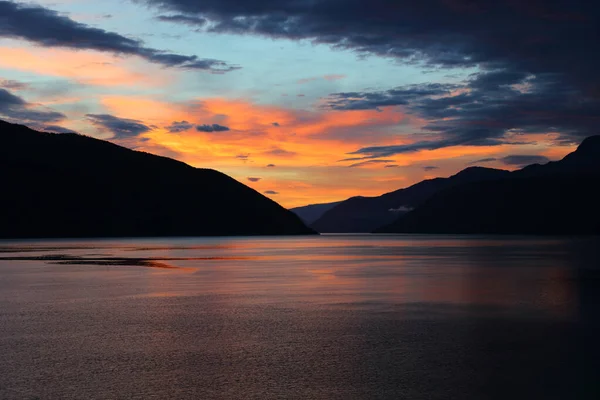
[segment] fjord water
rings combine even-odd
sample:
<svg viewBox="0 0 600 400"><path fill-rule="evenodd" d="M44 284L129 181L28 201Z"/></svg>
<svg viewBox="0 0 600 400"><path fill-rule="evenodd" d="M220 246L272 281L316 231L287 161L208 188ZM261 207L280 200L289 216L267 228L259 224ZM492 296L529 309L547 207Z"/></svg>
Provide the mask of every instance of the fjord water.
<svg viewBox="0 0 600 400"><path fill-rule="evenodd" d="M477 399L591 399L599 396L598 362L600 277L600 238L479 237L475 236L393 236L373 235L276 238L219 238L17 241L0 241L0 399Z"/></svg>

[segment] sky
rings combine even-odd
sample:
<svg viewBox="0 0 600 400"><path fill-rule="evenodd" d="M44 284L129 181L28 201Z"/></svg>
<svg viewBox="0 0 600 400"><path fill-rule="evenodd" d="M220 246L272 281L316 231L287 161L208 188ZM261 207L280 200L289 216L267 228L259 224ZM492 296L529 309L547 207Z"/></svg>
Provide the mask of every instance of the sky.
<svg viewBox="0 0 600 400"><path fill-rule="evenodd" d="M0 0L0 118L50 132L77 132L135 149L178 159L196 167L218 169L287 207L342 200L356 195L376 196L429 178L452 175L469 166L515 169L562 158L587 136L599 133L600 101L599 5L587 0L419 0L101 0L42 0L27 2Z"/></svg>

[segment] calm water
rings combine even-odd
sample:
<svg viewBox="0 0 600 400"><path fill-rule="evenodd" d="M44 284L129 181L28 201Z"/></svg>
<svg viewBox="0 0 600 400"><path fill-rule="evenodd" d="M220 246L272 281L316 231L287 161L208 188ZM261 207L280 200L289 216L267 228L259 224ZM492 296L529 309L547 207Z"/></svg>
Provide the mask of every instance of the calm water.
<svg viewBox="0 0 600 400"><path fill-rule="evenodd" d="M77 241L0 241L0 399L488 399L600 399L600 323L600 239L543 239L514 237L420 236L325 236L292 238L256 238L141 239Z"/></svg>

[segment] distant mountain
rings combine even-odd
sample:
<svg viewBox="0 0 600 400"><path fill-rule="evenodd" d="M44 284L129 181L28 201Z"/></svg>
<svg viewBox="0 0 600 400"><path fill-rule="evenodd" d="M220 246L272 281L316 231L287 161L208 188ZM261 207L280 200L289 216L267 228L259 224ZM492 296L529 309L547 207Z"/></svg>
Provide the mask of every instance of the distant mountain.
<svg viewBox="0 0 600 400"><path fill-rule="evenodd" d="M512 173L504 179L473 183L453 187L437 193L414 210L401 217L393 223L376 230L376 232L418 233L463 233L566 234L600 234L600 141L600 136L594 136L585 140L576 151L566 156L563 160L542 165L533 165Z"/></svg>
<svg viewBox="0 0 600 400"><path fill-rule="evenodd" d="M54 134L37 132L26 127L0 121L0 163L2 195L0 199L0 238L64 237L263 235L293 235L314 233L294 214L250 188L215 170L194 168L176 160L127 149L108 142L74 134Z"/></svg>
<svg viewBox="0 0 600 400"><path fill-rule="evenodd" d="M516 176L523 177L532 177L581 174L600 173L600 135L587 137L578 147L577 150L569 154L559 161L551 162L542 165L538 164L531 165L512 173Z"/></svg>
<svg viewBox="0 0 600 400"><path fill-rule="evenodd" d="M300 217L305 224L310 225L318 219L325 213L342 202L334 202L332 203L315 204L289 209L294 213Z"/></svg>
<svg viewBox="0 0 600 400"><path fill-rule="evenodd" d="M370 232L384 225L392 223L400 216L405 214L418 206L437 192L458 185L487 180L500 179L510 175L510 172L496 169L477 167L470 167L449 178L439 178L423 181L407 188L388 193L378 197L354 197L342 202L323 214L318 220L311 224L312 228L321 233L361 233Z"/></svg>

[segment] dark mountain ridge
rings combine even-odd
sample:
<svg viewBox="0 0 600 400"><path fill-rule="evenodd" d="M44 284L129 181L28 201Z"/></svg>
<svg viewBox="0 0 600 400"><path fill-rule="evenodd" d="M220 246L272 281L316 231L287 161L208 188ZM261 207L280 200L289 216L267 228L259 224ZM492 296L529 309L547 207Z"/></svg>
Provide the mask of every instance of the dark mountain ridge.
<svg viewBox="0 0 600 400"><path fill-rule="evenodd" d="M334 202L332 203L327 203L313 204L300 207L292 208L289 210L298 215L305 224L309 225L313 223L320 218L323 214L331 209L341 202Z"/></svg>
<svg viewBox="0 0 600 400"><path fill-rule="evenodd" d="M281 235L314 234L297 216L254 190L215 170L195 168L173 159L127 149L112 143L76 134L57 134L37 132L26 127L0 121L0 168L3 178L2 186L3 194L0 198L0 238L62 237L193 236L246 235Z"/></svg>
<svg viewBox="0 0 600 400"><path fill-rule="evenodd" d="M467 183L487 180L500 179L507 176L511 173L503 170L479 167L470 167L448 178L437 178L423 181L412 186L376 197L354 197L342 202L324 214L310 226L319 232L326 233L363 233L370 232L384 225L391 223L399 217L417 207L424 201L436 193L450 187Z"/></svg>
<svg viewBox="0 0 600 400"><path fill-rule="evenodd" d="M440 191L424 202L419 207L403 216L393 223L375 230L380 233L460 233L577 235L582 234L600 234L600 165L600 136L594 136L584 140L575 152L568 155L561 160L542 165L535 164L513 172L508 176L500 180L477 182L457 186Z"/></svg>

